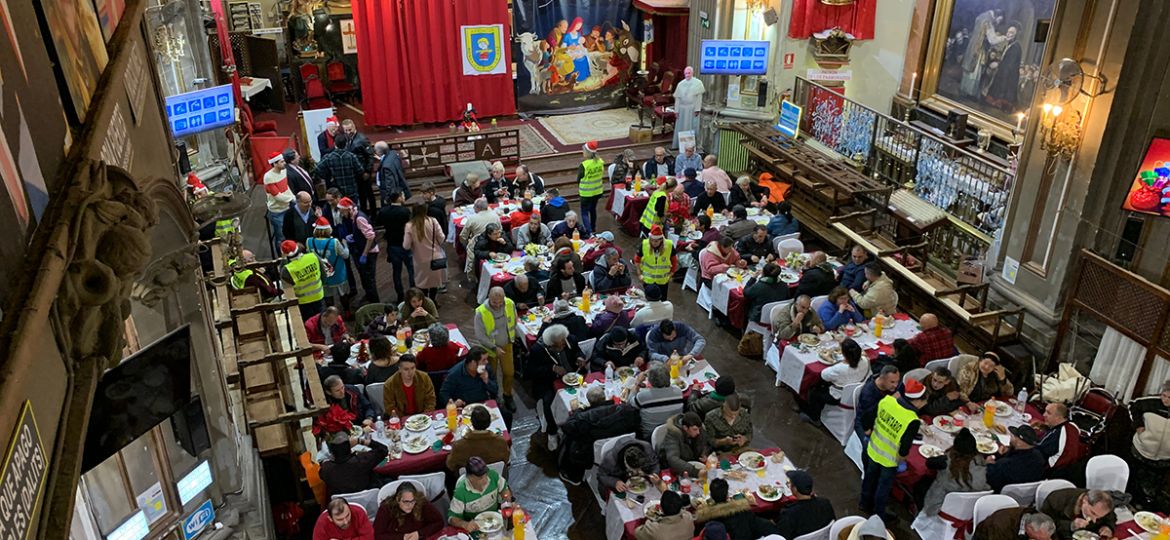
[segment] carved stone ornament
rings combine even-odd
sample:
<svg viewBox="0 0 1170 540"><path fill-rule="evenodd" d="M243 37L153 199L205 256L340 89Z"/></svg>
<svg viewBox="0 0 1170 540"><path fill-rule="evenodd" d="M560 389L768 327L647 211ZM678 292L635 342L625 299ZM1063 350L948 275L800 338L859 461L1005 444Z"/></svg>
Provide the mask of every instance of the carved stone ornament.
<svg viewBox="0 0 1170 540"><path fill-rule="evenodd" d="M130 291L151 258L151 245L147 231L158 223L158 212L155 204L124 171L92 160L80 168L76 185L77 209L70 227L70 236L67 273L55 305L61 323L72 331L64 333L69 358L100 363L98 374L116 364L121 356L124 337L124 321L130 314Z"/></svg>
<svg viewBox="0 0 1170 540"><path fill-rule="evenodd" d="M199 245L193 243L171 252L152 262L144 272L143 277L133 285L131 298L147 307L154 307L164 298L170 295L183 281L182 276L201 266L198 254Z"/></svg>

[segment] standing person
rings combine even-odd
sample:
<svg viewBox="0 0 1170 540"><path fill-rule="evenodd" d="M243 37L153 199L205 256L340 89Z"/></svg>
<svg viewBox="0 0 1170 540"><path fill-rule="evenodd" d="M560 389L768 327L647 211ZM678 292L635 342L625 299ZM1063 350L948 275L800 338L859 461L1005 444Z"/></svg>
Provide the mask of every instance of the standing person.
<svg viewBox="0 0 1170 540"><path fill-rule="evenodd" d="M422 185L422 202L425 206L427 215L434 218L441 226L446 227L448 220L448 213L446 209L446 205L447 201L440 195L436 194L436 189L433 183L428 181Z"/></svg>
<svg viewBox="0 0 1170 540"><path fill-rule="evenodd" d="M532 383L532 394L543 402L545 418L552 419L552 404L556 397L555 382L568 373L576 372L586 365L586 361L575 341L570 341L570 330L562 324L553 324L544 328L538 340L532 345L526 366L526 374ZM546 431L550 448L554 451L558 444L558 425L554 422L548 422Z"/></svg>
<svg viewBox="0 0 1170 540"><path fill-rule="evenodd" d="M283 151L282 155L286 165L286 173L290 190L299 195L302 192L309 194L313 203L317 203L317 195L313 179L311 175L301 167L301 157L295 149L289 148Z"/></svg>
<svg viewBox="0 0 1170 540"><path fill-rule="evenodd" d="M442 227L436 219L428 214L428 205L419 204L412 207L410 219L404 230L402 248L411 254L415 272L412 277L413 285L425 291L427 296L433 301L437 300L438 290L444 286L445 272L447 260L443 245L443 234Z"/></svg>
<svg viewBox="0 0 1170 540"><path fill-rule="evenodd" d="M514 301L505 297L503 289L497 286L490 289L487 301L476 308L476 317L474 322L476 343L489 351L492 356L495 371L501 374L504 405L509 411L516 411L513 396L513 382L514 368L513 343L515 339L517 316Z"/></svg>
<svg viewBox="0 0 1170 540"><path fill-rule="evenodd" d="M654 149L654 157L644 163L641 169L643 178L652 178L674 176L676 171L674 158L667 151L664 147L659 146Z"/></svg>
<svg viewBox="0 0 1170 540"><path fill-rule="evenodd" d="M876 416L872 424L864 427L873 429L867 448L860 504L861 511L879 516L889 524L897 518L886 512L886 504L898 469L905 460L911 448L921 422L918 417L918 409L925 404L925 387L918 381L907 379L902 397L887 396L879 402Z"/></svg>
<svg viewBox="0 0 1170 540"><path fill-rule="evenodd" d="M634 258L634 264L644 285L654 285L659 287L661 291L659 300L667 300L670 281L678 266L677 256L673 253L673 243L665 238L661 226L657 225L650 229L648 238L642 241L641 248Z"/></svg>
<svg viewBox="0 0 1170 540"><path fill-rule="evenodd" d="M401 302L403 298L404 288L402 279L403 267L405 267L408 277L406 288L415 287L415 270L411 250L404 245L404 233L411 219L411 212L404 204L404 194L400 192L392 192L384 200L389 201L379 211L375 219L376 223L384 229L384 237L387 247L387 259L393 270L392 278L397 301Z"/></svg>
<svg viewBox="0 0 1170 540"><path fill-rule="evenodd" d="M359 191L358 186L365 174L365 167L354 154L346 150L349 141L346 135L340 134L335 137L336 146L333 151L323 157L315 170L316 174L330 187L335 187L340 190L343 196L353 199L359 199Z"/></svg>
<svg viewBox="0 0 1170 540"><path fill-rule="evenodd" d="M373 189L369 173L372 162L372 148L369 139L358 131L352 119L346 119L341 122L341 128L346 138L346 150L355 156L361 165L361 171L356 178L358 186L359 202L364 212L371 214L376 211L377 205L374 198Z"/></svg>
<svg viewBox="0 0 1170 540"><path fill-rule="evenodd" d="M317 139L319 152L322 157L331 152L335 147L335 140L340 128L340 122L336 116L329 116L325 122L325 128L322 132L318 134Z"/></svg>
<svg viewBox="0 0 1170 540"><path fill-rule="evenodd" d="M281 245L281 252L288 260L281 270L282 280L286 280L292 283L294 293L298 301L300 314L304 322L321 312L323 308L324 288L319 260L315 254L302 252L299 245L290 240L284 240Z"/></svg>
<svg viewBox="0 0 1170 540"><path fill-rule="evenodd" d="M383 206L387 204L389 194L398 191L403 193L405 199L409 199L411 195L410 189L406 180L401 158L397 151L391 149L386 141L379 141L374 145L375 159L375 180L378 184Z"/></svg>
<svg viewBox="0 0 1170 540"><path fill-rule="evenodd" d="M294 194L289 188L283 155L279 152L274 152L269 156L268 163L272 166L264 175L263 179L266 196L267 214L274 255L280 252L280 246L285 239L283 223L286 214L295 198Z"/></svg>
<svg viewBox="0 0 1170 540"><path fill-rule="evenodd" d="M655 180L656 188L650 195L650 197L640 219L641 229L643 235L647 234L656 226L661 227L665 225L665 221L669 205L669 198L667 188L667 181L665 176L660 176Z"/></svg>
<svg viewBox="0 0 1170 540"><path fill-rule="evenodd" d="M1132 440L1132 461L1130 466L1132 483L1135 489L1131 490L1142 504L1146 507L1166 508L1170 501L1167 501L1167 474L1170 469L1170 379L1161 384L1159 394L1139 398L1132 401L1129 408L1135 430Z"/></svg>
<svg viewBox="0 0 1170 540"><path fill-rule="evenodd" d="M322 216L321 210L313 206L313 200L308 192L302 191L296 194L296 204L290 206L283 218L283 239L289 239L302 244L314 235L314 227L316 220Z"/></svg>
<svg viewBox="0 0 1170 540"><path fill-rule="evenodd" d="M586 230L591 232L595 230L597 223L596 205L605 190L602 181L604 174L604 162L598 155L598 142L594 140L585 144L583 148L584 159L577 169L578 193L580 198L582 219Z"/></svg>
<svg viewBox="0 0 1170 540"><path fill-rule="evenodd" d="M364 293L364 299L366 303L379 303L380 299L376 283L376 262L379 249L375 240L375 232L367 217L357 208L352 199L344 196L339 203L342 215L342 220L338 227L339 233L349 246L351 257L357 256L357 268Z"/></svg>
<svg viewBox="0 0 1170 540"><path fill-rule="evenodd" d="M346 312L348 308L349 289L347 278L349 252L347 247L344 243L333 237L333 230L328 221L323 217L318 217L314 226L313 237L307 239L304 243L307 251L313 253L321 261L326 295L332 298L331 305L338 306L344 305Z"/></svg>
<svg viewBox="0 0 1170 540"><path fill-rule="evenodd" d="M863 385L855 406L856 415L854 429L863 447L867 444L871 429L864 426L868 425L872 426L880 400L896 392L901 380L901 373L895 365L885 365L876 374Z"/></svg>
<svg viewBox="0 0 1170 540"><path fill-rule="evenodd" d="M705 87L702 81L694 77L694 69L688 65L683 72L685 78L677 83L673 94L675 110L677 114L673 137L672 148L679 148L680 144L679 137L680 132L689 131L693 132L697 138L700 128L700 115Z"/></svg>

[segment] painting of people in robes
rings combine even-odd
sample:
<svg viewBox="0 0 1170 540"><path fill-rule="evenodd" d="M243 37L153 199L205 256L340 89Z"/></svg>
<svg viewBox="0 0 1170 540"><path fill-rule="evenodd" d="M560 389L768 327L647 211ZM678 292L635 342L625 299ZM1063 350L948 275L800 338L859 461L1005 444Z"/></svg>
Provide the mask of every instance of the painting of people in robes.
<svg viewBox="0 0 1170 540"><path fill-rule="evenodd" d="M522 59L516 73L517 109L525 112L572 113L623 106L625 85L638 68L641 51L641 18L630 0L513 0L513 34L514 57Z"/></svg>
<svg viewBox="0 0 1170 540"><path fill-rule="evenodd" d="M1014 125L1017 113L1027 111L1038 86L1046 44L1044 35L1037 41L1037 28L1046 28L1051 20L1056 0L955 0L940 4L939 22L946 33L934 94L1005 125Z"/></svg>

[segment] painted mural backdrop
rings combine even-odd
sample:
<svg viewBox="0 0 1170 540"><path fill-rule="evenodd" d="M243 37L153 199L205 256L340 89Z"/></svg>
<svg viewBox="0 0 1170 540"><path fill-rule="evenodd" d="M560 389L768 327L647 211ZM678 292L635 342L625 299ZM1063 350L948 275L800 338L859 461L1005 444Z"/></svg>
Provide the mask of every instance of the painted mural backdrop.
<svg viewBox="0 0 1170 540"><path fill-rule="evenodd" d="M529 112L569 113L623 106L625 84L638 68L641 51L642 19L630 0L513 0L513 39L517 64L517 110Z"/></svg>

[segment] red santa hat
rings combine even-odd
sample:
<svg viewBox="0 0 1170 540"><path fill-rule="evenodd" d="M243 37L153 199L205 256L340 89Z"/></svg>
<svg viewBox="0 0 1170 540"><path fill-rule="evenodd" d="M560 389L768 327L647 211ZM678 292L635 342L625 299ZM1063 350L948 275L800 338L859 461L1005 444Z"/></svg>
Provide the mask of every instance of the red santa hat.
<svg viewBox="0 0 1170 540"><path fill-rule="evenodd" d="M660 186L664 185L667 181L667 177L665 176L658 176L655 181L656 185Z"/></svg>
<svg viewBox="0 0 1170 540"><path fill-rule="evenodd" d="M597 140L592 140L585 143L583 148L587 151L595 153L598 151L599 147Z"/></svg>
<svg viewBox="0 0 1170 540"><path fill-rule="evenodd" d="M654 239L662 239L664 236L662 227L659 225L653 225L650 231L650 237Z"/></svg>
<svg viewBox="0 0 1170 540"><path fill-rule="evenodd" d="M925 393L925 386L920 381L910 378L906 378L904 384L904 396L910 399L920 399Z"/></svg>
<svg viewBox="0 0 1170 540"><path fill-rule="evenodd" d="M322 230L331 229L332 227L327 219L323 217L319 217L314 224L314 229Z"/></svg>
<svg viewBox="0 0 1170 540"><path fill-rule="evenodd" d="M326 124L335 126L339 125L339 122L337 117L335 116L331 116L326 118Z"/></svg>
<svg viewBox="0 0 1170 540"><path fill-rule="evenodd" d="M298 245L295 241L291 240L284 240L280 245L282 253L286 256L292 256L296 255L299 249Z"/></svg>
<svg viewBox="0 0 1170 540"><path fill-rule="evenodd" d="M205 186L194 172L190 172L187 174L186 181L189 188L197 189Z"/></svg>
<svg viewBox="0 0 1170 540"><path fill-rule="evenodd" d="M338 207L344 209L354 209L355 205L351 198L346 197L342 197L338 203Z"/></svg>
<svg viewBox="0 0 1170 540"><path fill-rule="evenodd" d="M269 155L267 162L271 165L275 165L278 161L281 162L285 160L281 151L277 151L273 152Z"/></svg>

